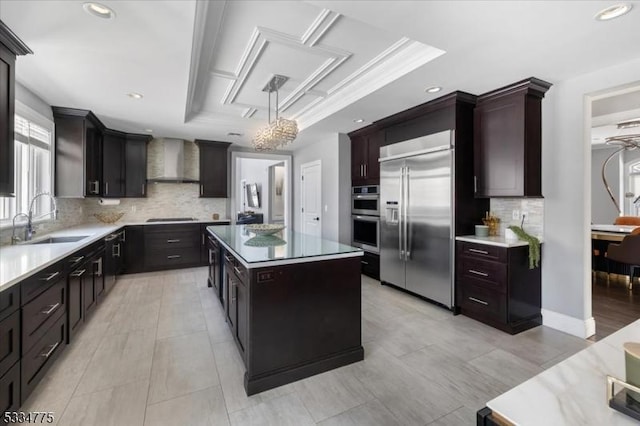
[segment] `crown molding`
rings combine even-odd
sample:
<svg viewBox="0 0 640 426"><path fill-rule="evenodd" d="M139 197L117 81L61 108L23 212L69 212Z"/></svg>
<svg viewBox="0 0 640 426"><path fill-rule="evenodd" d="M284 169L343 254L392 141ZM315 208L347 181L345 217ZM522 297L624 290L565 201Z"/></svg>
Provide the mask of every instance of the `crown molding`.
<svg viewBox="0 0 640 426"><path fill-rule="evenodd" d="M13 54L17 56L31 54L35 53L7 26L1 19L0 22L0 42L10 50Z"/></svg>

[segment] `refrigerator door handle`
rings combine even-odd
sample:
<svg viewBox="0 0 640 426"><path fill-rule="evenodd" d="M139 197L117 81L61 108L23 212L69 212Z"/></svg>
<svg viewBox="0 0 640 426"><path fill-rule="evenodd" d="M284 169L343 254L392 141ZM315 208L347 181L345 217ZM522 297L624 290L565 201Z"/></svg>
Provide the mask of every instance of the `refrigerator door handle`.
<svg viewBox="0 0 640 426"><path fill-rule="evenodd" d="M405 209L405 231L404 242L405 259L407 262L410 258L411 252L411 237L412 225L409 220L409 216L408 211L410 204L410 167L406 166L405 169L405 200L406 204Z"/></svg>
<svg viewBox="0 0 640 426"><path fill-rule="evenodd" d="M402 219L403 197L404 187L404 167L401 167L400 172L400 193L398 199L399 199L398 210L398 244L399 256L400 260L404 259L403 243L402 236L402 228L403 224Z"/></svg>

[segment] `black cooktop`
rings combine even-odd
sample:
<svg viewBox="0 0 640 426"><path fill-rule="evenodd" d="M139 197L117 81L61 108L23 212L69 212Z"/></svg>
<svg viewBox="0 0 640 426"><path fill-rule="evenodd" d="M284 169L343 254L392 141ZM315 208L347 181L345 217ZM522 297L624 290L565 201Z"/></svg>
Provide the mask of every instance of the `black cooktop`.
<svg viewBox="0 0 640 426"><path fill-rule="evenodd" d="M190 221L194 221L197 219L190 217L182 217L180 218L152 218L147 220L146 222L167 222Z"/></svg>

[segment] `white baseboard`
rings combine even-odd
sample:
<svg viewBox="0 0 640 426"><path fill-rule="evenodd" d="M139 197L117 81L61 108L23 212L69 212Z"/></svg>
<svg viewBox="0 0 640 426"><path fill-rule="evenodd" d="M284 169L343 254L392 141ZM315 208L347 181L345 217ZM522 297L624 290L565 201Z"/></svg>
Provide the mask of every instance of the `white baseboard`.
<svg viewBox="0 0 640 426"><path fill-rule="evenodd" d="M584 320L576 318L563 314L545 309L541 309L543 320L543 325L582 338L587 338L595 334L596 328L595 321L593 317Z"/></svg>

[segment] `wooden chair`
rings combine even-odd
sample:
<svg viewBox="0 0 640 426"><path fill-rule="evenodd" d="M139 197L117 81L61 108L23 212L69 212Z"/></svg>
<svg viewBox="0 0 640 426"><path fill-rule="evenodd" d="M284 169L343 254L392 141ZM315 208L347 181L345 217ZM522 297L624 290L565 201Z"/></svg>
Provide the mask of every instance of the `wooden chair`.
<svg viewBox="0 0 640 426"><path fill-rule="evenodd" d="M623 238L620 244L610 243L607 250L607 272L610 273L610 262L612 261L624 264L630 266L630 272L629 289L632 289L633 281L636 271L640 272L640 235L628 235Z"/></svg>

